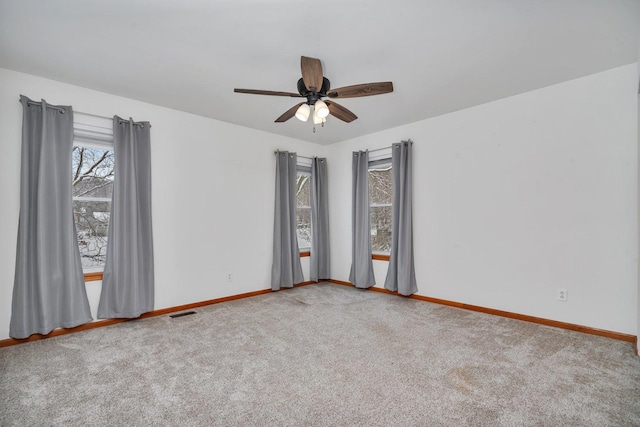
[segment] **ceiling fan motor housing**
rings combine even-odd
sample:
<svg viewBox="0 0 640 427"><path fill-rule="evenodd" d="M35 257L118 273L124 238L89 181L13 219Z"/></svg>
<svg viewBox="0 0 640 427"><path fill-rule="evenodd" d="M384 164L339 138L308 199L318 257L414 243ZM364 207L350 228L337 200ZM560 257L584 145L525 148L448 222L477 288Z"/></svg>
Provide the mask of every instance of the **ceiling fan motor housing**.
<svg viewBox="0 0 640 427"><path fill-rule="evenodd" d="M297 83L297 88L300 95L307 98L307 104L314 105L316 101L320 100L322 98L327 96L327 92L330 88L330 81L325 77L323 77L323 82L322 87L319 92L312 92L307 89L302 78L299 79Z"/></svg>

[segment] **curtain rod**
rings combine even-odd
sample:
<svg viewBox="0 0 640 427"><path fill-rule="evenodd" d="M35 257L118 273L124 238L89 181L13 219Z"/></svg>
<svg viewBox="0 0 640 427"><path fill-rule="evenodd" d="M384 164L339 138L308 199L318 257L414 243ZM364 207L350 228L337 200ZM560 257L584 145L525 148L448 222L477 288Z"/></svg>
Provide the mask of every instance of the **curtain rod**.
<svg viewBox="0 0 640 427"><path fill-rule="evenodd" d="M112 121L112 118L110 117L103 116L89 113L85 113L80 111L76 111L77 114L81 114ZM55 109L59 111L64 114L67 110L65 108L47 104L47 107ZM27 105L37 105L41 106L42 102L35 101L29 100ZM144 122L135 122L134 120L133 124L138 125L144 128ZM125 119L119 119L118 122L119 124L130 121ZM152 127L150 123L148 127Z"/></svg>
<svg viewBox="0 0 640 427"><path fill-rule="evenodd" d="M379 151L388 150L392 147L384 147L382 148L370 150L366 150L370 153Z"/></svg>
<svg viewBox="0 0 640 427"><path fill-rule="evenodd" d="M76 113L80 114L94 117L104 119L111 121L114 118L94 114L77 111ZM144 122L137 122L133 121L134 125L139 125L144 128ZM120 124L124 122L128 122L130 120L123 119L119 119L118 122ZM149 122L149 127L152 127L150 123Z"/></svg>
<svg viewBox="0 0 640 427"><path fill-rule="evenodd" d="M47 107L60 111L63 115L66 111L66 109L62 107L55 106L53 105L47 104ZM37 105L42 106L42 103L40 102L30 100L26 103L29 105Z"/></svg>
<svg viewBox="0 0 640 427"><path fill-rule="evenodd" d="M138 125L142 128L144 128L145 124L144 122L137 122L133 121L131 118L128 120L124 119L120 119L118 120L118 124L121 124L127 122L132 121L133 125ZM149 127L151 127L151 124L149 124Z"/></svg>
<svg viewBox="0 0 640 427"><path fill-rule="evenodd" d="M370 153L385 150L391 149L393 147L389 146L391 147L386 147L370 150L368 150L369 152ZM409 139L405 141L403 140L399 142L407 142L412 144L413 142Z"/></svg>
<svg viewBox="0 0 640 427"><path fill-rule="evenodd" d="M310 157L299 155L297 155L297 157L307 159L312 160L314 160L312 159L316 157ZM275 150L274 153L275 156L277 154L281 151L279 150Z"/></svg>
<svg viewBox="0 0 640 427"><path fill-rule="evenodd" d="M89 113L82 112L80 111L76 111L77 114L85 115L94 117L111 121L113 120L113 118ZM135 122L134 120L133 125L138 125L142 127L144 127L144 122ZM125 122L129 122L129 120L119 118L118 123L120 124ZM150 123L148 127L152 127Z"/></svg>

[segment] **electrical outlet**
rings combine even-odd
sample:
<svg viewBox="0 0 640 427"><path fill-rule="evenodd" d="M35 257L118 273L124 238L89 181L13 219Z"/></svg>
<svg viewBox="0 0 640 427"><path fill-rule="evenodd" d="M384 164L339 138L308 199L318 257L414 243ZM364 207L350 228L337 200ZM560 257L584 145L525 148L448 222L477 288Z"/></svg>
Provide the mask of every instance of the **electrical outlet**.
<svg viewBox="0 0 640 427"><path fill-rule="evenodd" d="M231 272L227 272L229 273L226 273L226 282L232 282L233 280L233 274Z"/></svg>
<svg viewBox="0 0 640 427"><path fill-rule="evenodd" d="M563 288L558 288L557 293L557 300L561 301L566 302L568 297L567 290Z"/></svg>

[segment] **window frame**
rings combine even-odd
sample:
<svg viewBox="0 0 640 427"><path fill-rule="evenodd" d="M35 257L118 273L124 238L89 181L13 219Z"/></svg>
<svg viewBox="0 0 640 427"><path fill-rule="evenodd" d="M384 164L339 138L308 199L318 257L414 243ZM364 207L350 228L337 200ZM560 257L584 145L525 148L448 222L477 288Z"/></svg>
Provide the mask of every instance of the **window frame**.
<svg viewBox="0 0 640 427"><path fill-rule="evenodd" d="M310 188L311 182L311 165L307 165L300 162L300 158L298 158L298 163L296 169L296 183L299 176L304 175L309 176L307 181ZM296 195L296 226L298 222L298 210L301 209L308 210L309 214L309 226L312 227L311 222L311 205L310 192L309 195L309 205L298 205L297 194ZM309 240L309 246L299 247L300 257L310 256L311 240Z"/></svg>
<svg viewBox="0 0 640 427"><path fill-rule="evenodd" d="M74 129L74 137L72 147L83 147L104 150L114 151L113 132L113 123L111 119L83 113L74 112L74 121L73 125ZM103 280L104 265L100 266L83 268L84 282ZM112 198L72 196L72 202L79 201L97 201L109 203L109 208L111 208Z"/></svg>
<svg viewBox="0 0 640 427"><path fill-rule="evenodd" d="M370 157L368 164L368 179L370 179L370 174L372 170L378 170L387 169L391 174L392 168L392 164L391 151L382 153L378 156L374 157ZM375 260L390 261L390 251L378 251L372 249L372 259ZM369 195L369 215L371 215L371 209L378 207L393 207L393 196L391 193L389 203L372 203L372 198L370 193ZM373 224L370 223L370 234L373 228Z"/></svg>

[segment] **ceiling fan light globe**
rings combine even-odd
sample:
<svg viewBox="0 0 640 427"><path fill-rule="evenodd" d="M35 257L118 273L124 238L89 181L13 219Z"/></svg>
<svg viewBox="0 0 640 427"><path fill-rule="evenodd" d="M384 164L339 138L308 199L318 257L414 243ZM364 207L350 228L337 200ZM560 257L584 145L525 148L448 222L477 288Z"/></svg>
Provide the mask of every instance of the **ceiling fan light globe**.
<svg viewBox="0 0 640 427"><path fill-rule="evenodd" d="M323 101L319 100L317 100L314 107L315 113L313 114L317 114L319 118L324 118L328 116L330 112L327 106Z"/></svg>
<svg viewBox="0 0 640 427"><path fill-rule="evenodd" d="M304 122L307 121L308 118L310 114L310 106L307 104L302 104L297 110L295 116L295 117Z"/></svg>
<svg viewBox="0 0 640 427"><path fill-rule="evenodd" d="M317 113L317 109L315 109L314 112L313 117L313 121L314 125L321 124L325 122L326 122L326 118L320 117L319 116Z"/></svg>

